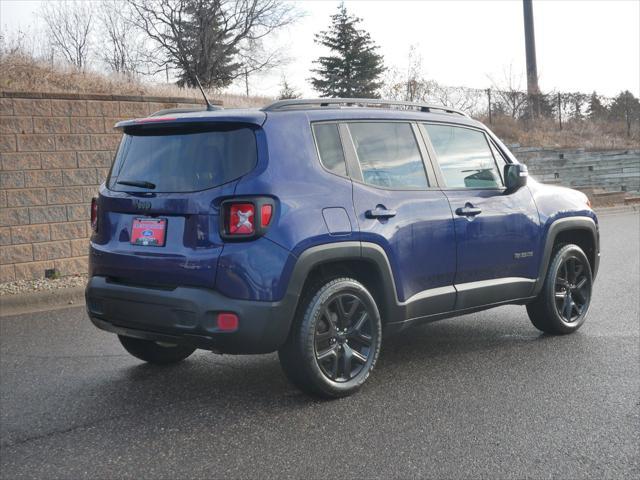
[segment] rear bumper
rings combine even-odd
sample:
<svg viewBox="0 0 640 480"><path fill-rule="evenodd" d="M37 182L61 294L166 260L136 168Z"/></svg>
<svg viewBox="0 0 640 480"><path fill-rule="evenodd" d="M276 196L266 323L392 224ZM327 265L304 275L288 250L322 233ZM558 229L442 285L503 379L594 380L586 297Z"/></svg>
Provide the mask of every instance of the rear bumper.
<svg viewBox="0 0 640 480"><path fill-rule="evenodd" d="M92 322L99 328L116 334L157 341L190 345L200 348L225 353L266 353L276 351L287 338L295 307L295 299L288 296L281 302L262 302L231 299L211 290L191 287L178 287L174 289L164 289L142 286L135 286L113 282L102 276L94 276L89 279L85 293L88 314ZM232 312L237 314L240 320L238 330L233 332L221 332L217 329L216 318L218 312Z"/></svg>

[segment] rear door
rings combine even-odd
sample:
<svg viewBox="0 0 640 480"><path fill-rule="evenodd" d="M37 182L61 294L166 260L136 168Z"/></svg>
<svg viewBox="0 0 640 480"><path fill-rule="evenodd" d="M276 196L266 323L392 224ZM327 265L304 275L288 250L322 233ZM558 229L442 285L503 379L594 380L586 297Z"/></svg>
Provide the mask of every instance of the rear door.
<svg viewBox="0 0 640 480"><path fill-rule="evenodd" d="M253 127L230 124L200 124L196 125L146 125L126 129L109 177L100 192L98 230L92 238L92 274L106 276L116 281L138 284L166 286L182 285L212 287L222 246L219 230L219 206L222 199L233 194L237 180L255 167L257 160L256 140Z"/></svg>
<svg viewBox="0 0 640 480"><path fill-rule="evenodd" d="M427 153L419 140L417 126L411 122L381 121L357 121L341 125L348 160L354 181L353 198L362 241L376 243L384 249L392 268L399 302L408 304L408 319L452 310L455 302L455 291L452 286L455 269L455 242L452 216L446 196L438 189L433 187L435 180L429 162L425 162Z"/></svg>
<svg viewBox="0 0 640 480"><path fill-rule="evenodd" d="M435 160L434 164L439 181L450 203L454 216L457 245L457 265L455 279L455 286L458 292L456 308L461 309L527 297L536 279L535 250L539 244L539 221L537 209L528 188L522 188L514 192L505 192L502 174L505 161L483 130L453 125L424 123L420 126Z"/></svg>

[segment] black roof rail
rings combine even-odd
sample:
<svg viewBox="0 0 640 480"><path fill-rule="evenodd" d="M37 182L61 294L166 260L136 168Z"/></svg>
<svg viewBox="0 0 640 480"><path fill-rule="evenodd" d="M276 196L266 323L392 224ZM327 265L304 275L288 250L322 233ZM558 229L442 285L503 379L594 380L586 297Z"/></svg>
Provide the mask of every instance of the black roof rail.
<svg viewBox="0 0 640 480"><path fill-rule="evenodd" d="M351 98L321 98L319 99L294 99L280 100L272 103L262 108L262 111L268 112L285 110L290 109L304 109L312 107L364 107L376 107L380 108L395 107L404 107L416 109L425 112L439 111L445 113L456 114L468 117L468 115L462 111L439 105L433 105L415 102L375 99Z"/></svg>
<svg viewBox="0 0 640 480"><path fill-rule="evenodd" d="M199 112L199 111L203 112L208 111L206 107L202 107L196 108L191 107L187 108L179 108L165 109L154 112L148 117L155 117L164 116L170 114L186 113Z"/></svg>

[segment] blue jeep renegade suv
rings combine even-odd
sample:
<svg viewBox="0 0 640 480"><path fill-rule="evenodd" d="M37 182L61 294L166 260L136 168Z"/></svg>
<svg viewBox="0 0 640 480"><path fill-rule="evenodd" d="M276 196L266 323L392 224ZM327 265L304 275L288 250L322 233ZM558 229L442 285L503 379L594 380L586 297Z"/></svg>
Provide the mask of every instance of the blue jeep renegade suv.
<svg viewBox="0 0 640 480"><path fill-rule="evenodd" d="M569 189L544 185L527 178L527 171L491 131L465 114L442 107L376 100L326 99L279 101L261 110L164 111L147 118L118 123L124 134L108 178L93 201L89 280L86 291L88 313L95 326L116 334L129 354L155 364L181 362L197 348L223 353L252 354L277 351L287 377L304 391L328 398L353 394L366 380L377 362L383 333L505 304L524 304L535 328L550 334L574 333L586 319L599 260L598 221L585 195Z"/></svg>

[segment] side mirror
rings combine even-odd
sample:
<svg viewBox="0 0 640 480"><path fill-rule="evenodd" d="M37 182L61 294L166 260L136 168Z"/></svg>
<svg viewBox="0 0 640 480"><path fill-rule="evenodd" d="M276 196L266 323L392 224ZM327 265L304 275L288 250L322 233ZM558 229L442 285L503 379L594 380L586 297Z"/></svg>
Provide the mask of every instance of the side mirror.
<svg viewBox="0 0 640 480"><path fill-rule="evenodd" d="M526 186L527 182L528 174L528 170L525 164L506 164L504 167L504 173L505 185L508 192L512 192L517 190L522 187Z"/></svg>

